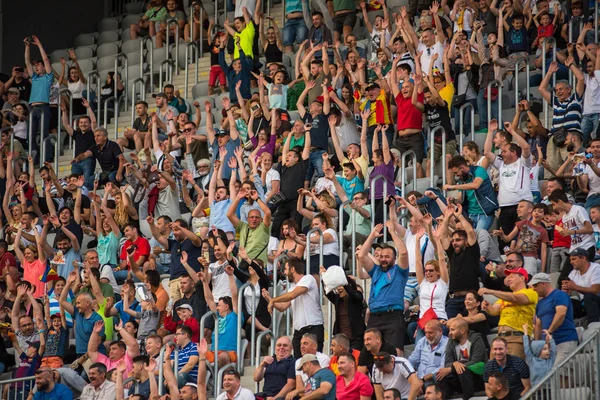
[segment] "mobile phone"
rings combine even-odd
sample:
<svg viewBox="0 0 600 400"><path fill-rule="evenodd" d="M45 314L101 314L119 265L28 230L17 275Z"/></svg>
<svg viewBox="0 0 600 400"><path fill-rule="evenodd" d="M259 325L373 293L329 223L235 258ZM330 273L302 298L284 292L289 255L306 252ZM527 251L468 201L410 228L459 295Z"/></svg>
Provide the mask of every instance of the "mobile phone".
<svg viewBox="0 0 600 400"><path fill-rule="evenodd" d="M451 204L456 204L456 199L452 197L451 197L449 198L448 199L448 203Z"/></svg>
<svg viewBox="0 0 600 400"><path fill-rule="evenodd" d="M255 104L255 106L254 104L251 108L251 112L252 110L253 112L259 109L260 107L260 106Z"/></svg>
<svg viewBox="0 0 600 400"><path fill-rule="evenodd" d="M208 251L206 251L205 253L204 251L203 258L207 261L211 260L210 259L210 256Z"/></svg>

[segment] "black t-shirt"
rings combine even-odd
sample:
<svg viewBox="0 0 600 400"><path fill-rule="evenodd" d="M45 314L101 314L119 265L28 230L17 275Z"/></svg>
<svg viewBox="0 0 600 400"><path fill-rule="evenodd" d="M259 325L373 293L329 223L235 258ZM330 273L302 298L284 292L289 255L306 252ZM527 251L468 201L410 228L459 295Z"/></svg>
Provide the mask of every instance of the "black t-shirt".
<svg viewBox="0 0 600 400"><path fill-rule="evenodd" d="M452 127L447 102L444 102L443 106L438 105L432 106L426 103L424 105L425 109L426 119L430 128L431 129L441 125L446 133L446 141L448 142L455 139L455 135L452 129ZM435 143L440 144L442 143L442 131L436 131L434 138Z"/></svg>
<svg viewBox="0 0 600 400"><path fill-rule="evenodd" d="M175 302L173 308L176 309L183 304L188 304L192 307L193 311L193 317L200 321L201 317L207 312L207 305L205 300L203 284L200 280L195 286L195 290L189 298L184 296L180 299ZM179 322L180 319L177 313L173 313L172 318L172 322Z"/></svg>
<svg viewBox="0 0 600 400"><path fill-rule="evenodd" d="M66 227L71 233L73 233L78 240L80 246L82 245L83 237L84 236L83 231L80 225L76 223L74 219L72 219ZM55 237L55 240L53 244L53 248L57 249L57 241ZM56 230L55 229L55 233L62 232L60 228Z"/></svg>
<svg viewBox="0 0 600 400"><path fill-rule="evenodd" d="M267 133L269 136L271 129L270 124L268 120L263 116L254 119L253 125L252 127L254 135L257 135L260 131L264 129Z"/></svg>
<svg viewBox="0 0 600 400"><path fill-rule="evenodd" d="M72 211L74 211L75 203L75 198L72 193L67 190L64 190L64 193L62 197L64 201L64 206L69 208ZM85 195L82 194L81 199L81 210L80 208L81 213L83 213L85 209L90 209L91 205L90 199Z"/></svg>
<svg viewBox="0 0 600 400"><path fill-rule="evenodd" d="M108 140L101 150L96 144L90 150L100 165L103 172L112 172L117 170L119 166L118 158L122 153L120 146L115 142Z"/></svg>
<svg viewBox="0 0 600 400"><path fill-rule="evenodd" d="M311 136L311 147L327 151L328 147L329 127L328 117L323 114L320 114L313 118L311 114L307 112L302 120L306 123L311 123L312 127L310 132Z"/></svg>
<svg viewBox="0 0 600 400"><path fill-rule="evenodd" d="M133 124L132 129L136 130L139 132L147 132L149 131L148 126L150 122L150 118L146 117L145 121L143 122L141 118L139 117L137 118L136 118Z"/></svg>
<svg viewBox="0 0 600 400"><path fill-rule="evenodd" d="M219 62L219 56L220 48L217 46L215 46L214 41L209 47L210 58L211 62L211 66L220 65Z"/></svg>
<svg viewBox="0 0 600 400"><path fill-rule="evenodd" d="M291 132L293 126L292 125L289 121L284 120L282 121L281 122L280 127L276 130L276 134L278 138L281 138L282 137L284 132Z"/></svg>
<svg viewBox="0 0 600 400"><path fill-rule="evenodd" d="M290 167L280 166L281 186L281 191L287 200L296 199L298 198L298 189L303 188L308 168L309 162L310 161L301 159L298 163Z"/></svg>
<svg viewBox="0 0 600 400"><path fill-rule="evenodd" d="M73 139L75 143L75 156L79 156L80 154L84 153L89 150L96 145L93 131L91 130L84 132L78 129L73 131Z"/></svg>
<svg viewBox="0 0 600 400"><path fill-rule="evenodd" d="M176 240L168 239L171 256L170 279L176 279L187 273L186 269L181 264L180 260L182 252L185 251L188 255L188 262L190 266L194 271L199 272L201 268L201 265L197 259L201 256L201 247L196 247L189 239L185 239L182 243Z"/></svg>
<svg viewBox="0 0 600 400"><path fill-rule="evenodd" d="M25 102L29 102L30 95L31 91L31 84L29 80L25 79L19 83L16 83L16 81L13 81L12 85L6 89L13 87L19 89L20 93L20 97L19 95L20 100L24 100Z"/></svg>
<svg viewBox="0 0 600 400"><path fill-rule="evenodd" d="M373 354L364 347L363 347L360 353L358 361L358 366L363 366L367 367L367 374L370 378L373 367L374 363L374 358ZM394 346L384 343L381 344L380 352L386 352L394 356L397 354Z"/></svg>
<svg viewBox="0 0 600 400"><path fill-rule="evenodd" d="M480 249L477 242L471 246L467 246L465 250L457 254L451 244L446 250L449 260L449 293L464 291L477 291L479 288L479 269Z"/></svg>

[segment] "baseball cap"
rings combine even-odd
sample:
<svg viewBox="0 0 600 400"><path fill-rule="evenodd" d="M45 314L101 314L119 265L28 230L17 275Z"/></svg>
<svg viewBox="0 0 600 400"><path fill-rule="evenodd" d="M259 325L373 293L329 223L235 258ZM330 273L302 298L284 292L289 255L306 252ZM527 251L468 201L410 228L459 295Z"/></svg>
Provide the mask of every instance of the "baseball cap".
<svg viewBox="0 0 600 400"><path fill-rule="evenodd" d="M12 87L8 89L8 93L9 92L17 94L20 94L20 90L14 87Z"/></svg>
<svg viewBox="0 0 600 400"><path fill-rule="evenodd" d="M26 343L31 347L35 347L38 351L40 348L40 342L38 341L39 342L26 341Z"/></svg>
<svg viewBox="0 0 600 400"><path fill-rule="evenodd" d="M588 255L588 251L583 248L577 248L575 249L569 253L569 256L578 256L587 257Z"/></svg>
<svg viewBox="0 0 600 400"><path fill-rule="evenodd" d="M380 89L380 85L378 83L374 82L373 82L367 86L365 90L368 91L368 90L376 88L376 89Z"/></svg>
<svg viewBox="0 0 600 400"><path fill-rule="evenodd" d="M193 387L197 389L197 384L192 382L188 382L183 386L188 386Z"/></svg>
<svg viewBox="0 0 600 400"><path fill-rule="evenodd" d="M178 306L177 309L187 309L191 311L193 311L193 309L191 305L189 304L182 304Z"/></svg>
<svg viewBox="0 0 600 400"><path fill-rule="evenodd" d="M305 354L300 360L299 365L297 369L299 371L301 371L304 364L308 362L318 361L317 357L313 354Z"/></svg>
<svg viewBox="0 0 600 400"><path fill-rule="evenodd" d="M230 135L230 134L229 130L223 129L222 129L215 132L215 136L223 136Z"/></svg>
<svg viewBox="0 0 600 400"><path fill-rule="evenodd" d="M59 313L55 313L51 315L50 318L51 319L57 318L61 318L61 314Z"/></svg>
<svg viewBox="0 0 600 400"><path fill-rule="evenodd" d="M505 275L509 275L514 273L522 275L525 279L526 280L528 279L529 275L526 269L522 268L516 268L508 270L510 269L505 270Z"/></svg>
<svg viewBox="0 0 600 400"><path fill-rule="evenodd" d="M167 97L165 93L161 92L160 92L156 94L153 94L152 97L155 98L161 97L166 99Z"/></svg>
<svg viewBox="0 0 600 400"><path fill-rule="evenodd" d="M539 283L551 283L551 280L549 275L545 273L536 273L532 278L528 285L533 286Z"/></svg>

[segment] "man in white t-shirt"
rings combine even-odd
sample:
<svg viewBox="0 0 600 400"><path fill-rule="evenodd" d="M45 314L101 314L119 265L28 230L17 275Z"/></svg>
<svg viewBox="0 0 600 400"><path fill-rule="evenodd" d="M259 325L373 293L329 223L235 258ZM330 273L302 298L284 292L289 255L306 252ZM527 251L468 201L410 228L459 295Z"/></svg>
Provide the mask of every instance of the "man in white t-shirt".
<svg viewBox="0 0 600 400"><path fill-rule="evenodd" d="M404 25L407 29L412 37L414 43L419 43L417 49L417 53L421 52L422 53L420 58L421 68L424 73L428 74L431 69L432 56L437 53L438 57L434 62L434 70L437 69L441 75L444 71L443 65L444 45L446 39L442 28L442 24L438 13L439 7L438 3L434 2L430 9L432 15L434 19L435 26L439 27L434 35L433 29L425 29L421 34L420 41L411 23L405 23Z"/></svg>
<svg viewBox="0 0 600 400"><path fill-rule="evenodd" d="M225 269L229 264L226 253L223 249L223 245L216 245L213 250L216 261L208 266L209 273L207 281L212 282L212 289L214 301L218 303L219 299L227 296L231 297L232 296L230 288L228 275L225 273ZM220 238L216 241L221 242Z"/></svg>
<svg viewBox="0 0 600 400"><path fill-rule="evenodd" d="M291 306L294 317L293 319L294 331L292 343L294 348L294 356L300 359L301 351L301 338L306 333L311 333L315 335L317 339L317 347L319 351L323 351L324 333L324 321L319 299L319 287L317 282L313 276L306 273L306 266L303 260L290 259L286 262L284 272L291 284L286 293L274 298L270 298L267 291L263 290L262 294L269 302L268 309L271 313L274 306L278 311L283 312Z"/></svg>
<svg viewBox="0 0 600 400"><path fill-rule="evenodd" d="M588 260L593 260L595 255L595 246L596 244L593 232L593 227L588 214L583 207L571 204L568 199L564 191L556 190L548 198L554 210L565 213L562 218L563 228L560 232L562 236L571 236L571 245L569 251L572 252L576 249L580 248L586 251ZM558 281L558 285L568 277L573 268L571 264L570 258L567 258L562 266L560 276Z"/></svg>
<svg viewBox="0 0 600 400"><path fill-rule="evenodd" d="M585 158L584 162L586 165L583 174L577 176L577 183L580 189L588 192L585 205L585 209L589 213L592 207L596 205L600 205L600 138L593 138L589 147L593 158Z"/></svg>
<svg viewBox="0 0 600 400"><path fill-rule="evenodd" d="M417 377L416 371L407 359L400 357L391 355L385 352L379 352L375 358L375 362L372 373L372 378L376 395L378 399L383 399L383 391L395 388L402 394L402 399L415 400L420 392L423 384L421 380Z"/></svg>
<svg viewBox="0 0 600 400"><path fill-rule="evenodd" d="M577 248L570 253L570 261L573 267L573 271L569 274L568 279L563 281L561 288L571 295L575 319L587 315L588 323L596 322L600 321L600 264L590 262L587 257L587 251L582 248ZM573 292L576 292L578 299L573 299Z"/></svg>
<svg viewBox="0 0 600 400"><path fill-rule="evenodd" d="M512 136L515 141L504 146L501 150L501 157L496 156L492 151L492 136L489 134L485 144L485 156L488 160L499 172L498 185L499 188L497 197L500 208L500 213L498 219L498 227L507 235L513 230L514 226L518 219L517 210L517 206L520 201L525 200L533 202L533 197L530 182L530 172L532 167L531 148L527 141L515 132L512 128L509 123L505 123L505 128ZM494 131L497 127L497 122L493 119L489 125L489 130ZM501 248L505 246L504 242L499 240Z"/></svg>
<svg viewBox="0 0 600 400"><path fill-rule="evenodd" d="M588 60L586 66L587 72L584 76L586 89L584 93L583 110L581 125L584 143L587 145L590 139L592 132L596 132L598 128L600 115L600 59L597 58L596 61L592 60Z"/></svg>

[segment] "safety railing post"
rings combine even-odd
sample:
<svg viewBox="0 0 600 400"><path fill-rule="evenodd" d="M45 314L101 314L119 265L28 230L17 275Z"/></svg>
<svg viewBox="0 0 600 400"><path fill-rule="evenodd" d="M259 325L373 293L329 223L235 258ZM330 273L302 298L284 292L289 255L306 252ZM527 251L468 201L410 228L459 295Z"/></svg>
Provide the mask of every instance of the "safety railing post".
<svg viewBox="0 0 600 400"><path fill-rule="evenodd" d="M236 369L236 364L234 363L229 363L224 366L218 370L216 380L217 383L215 387L215 399L219 396L221 391L221 387L222 377L226 371L232 368Z"/></svg>
<svg viewBox="0 0 600 400"><path fill-rule="evenodd" d="M374 231L375 223L375 217L376 203L375 194L376 182L383 179L383 196L382 200L385 204L388 196L388 188L387 181L385 176L380 174L374 177L370 182L371 208L372 217L371 220L371 227ZM383 221L387 221L387 209L384 203L383 209ZM383 234L383 238L384 242L387 241L387 228L384 223Z"/></svg>
<svg viewBox="0 0 600 400"><path fill-rule="evenodd" d="M349 199L340 204L338 214L338 220L339 224L338 231L338 241L343 244L344 228L343 230L344 224L344 212L345 206L351 204L353 200ZM339 265L344 268L343 257L343 245L339 255Z"/></svg>
<svg viewBox="0 0 600 400"><path fill-rule="evenodd" d="M53 145L57 146L57 140L55 136L51 135L41 141L41 149L42 153L40 156L40 168L44 166L44 162L45 158L47 142L51 142ZM54 164L55 171L58 171L58 158L55 158Z"/></svg>
<svg viewBox="0 0 600 400"><path fill-rule="evenodd" d="M115 56L114 77L114 97L116 98L115 102L121 101L118 92L118 76L119 70L118 68L120 64L124 72L124 81L123 79L120 81L124 82L124 92L125 100L124 111L127 111L127 107L128 89L128 60L127 55L123 53L120 53ZM118 117L118 113L114 115ZM121 63L118 62L121 61Z"/></svg>
<svg viewBox="0 0 600 400"><path fill-rule="evenodd" d="M161 349L159 354L158 361L159 374L158 375L158 389L159 395L163 396L164 388L164 362L161 360L164 360L164 356L165 350L167 345L164 345Z"/></svg>
<svg viewBox="0 0 600 400"><path fill-rule="evenodd" d="M281 24L281 28L282 30L284 26L286 21L285 22L286 15L285 11L286 7L286 0L282 0L282 6L281 19L282 17Z"/></svg>
<svg viewBox="0 0 600 400"><path fill-rule="evenodd" d="M90 72L87 76L86 88L87 92L87 100L90 105L92 104L91 98L92 86L95 82L96 88L100 88L100 77L99 73L95 70ZM98 100L97 115L97 121L101 120L100 119L100 103ZM60 108L60 104L59 102L59 106Z"/></svg>
<svg viewBox="0 0 600 400"><path fill-rule="evenodd" d="M553 44L553 61L556 61L556 40L552 37L546 37L542 42L542 77L545 77L547 72L546 63L546 56L548 43ZM543 100L543 104L544 120L545 126L549 126L549 117L548 104L544 98ZM556 87L556 74L553 74L552 79L552 87ZM500 122L498 126L501 126Z"/></svg>
<svg viewBox="0 0 600 400"><path fill-rule="evenodd" d="M189 32L190 42L194 42L194 1L190 2L189 17L189 23L188 21L190 31Z"/></svg>
<svg viewBox="0 0 600 400"><path fill-rule="evenodd" d="M136 90L136 85L138 82L141 83L140 98L138 99L143 100L145 100L145 83L143 77L139 77L141 78L136 78L132 83L132 89L131 112L131 125L133 125L135 118L135 105L138 100L137 101L137 96L138 92Z"/></svg>
<svg viewBox="0 0 600 400"><path fill-rule="evenodd" d="M463 146L464 132L464 115L466 110L470 108L470 127L471 141L475 141L475 112L473 104L468 102L464 104L459 108L459 148L461 151Z"/></svg>
<svg viewBox="0 0 600 400"><path fill-rule="evenodd" d="M412 149L403 153L401 157L401 176L402 180L401 185L401 195L406 197L407 191L406 193L407 171L407 158L410 156L412 162L413 176L412 185L413 187L413 191L416 191L417 185L417 175L416 164L417 160L416 158L416 154Z"/></svg>
<svg viewBox="0 0 600 400"><path fill-rule="evenodd" d="M196 79L197 81L198 71L197 72L198 64L198 51L196 43L192 42L186 44L185 58L184 79L184 98L188 98L189 80L189 65L190 61L189 56L189 51L190 47L193 48L193 52L195 61L196 69Z"/></svg>
<svg viewBox="0 0 600 400"><path fill-rule="evenodd" d="M217 24L219 23L218 16L218 0L215 0L215 13L214 18L215 24ZM224 14L227 15L227 5L225 1L224 4ZM210 35L211 33L209 32L208 34Z"/></svg>
<svg viewBox="0 0 600 400"><path fill-rule="evenodd" d="M58 91L59 106L58 109L58 114L57 131L55 151L55 170L58 174L58 162L62 149L62 110L60 106L62 100L62 96L65 95L68 97L69 101L70 117L69 116L70 121L69 121L72 125L72 121L73 99L72 92L67 88L63 88ZM42 156L45 157L45 152Z"/></svg>
<svg viewBox="0 0 600 400"><path fill-rule="evenodd" d="M288 254L283 253L277 256L273 262L273 299L279 295L278 290L278 277L279 271L280 265L279 267L280 262L289 259ZM279 335L279 321L280 315L279 317L280 312L274 308L273 311L272 323L273 331L278 338Z"/></svg>
<svg viewBox="0 0 600 400"><path fill-rule="evenodd" d="M434 179L434 171L435 167L434 152L434 139L436 131L442 131L442 157L440 161L442 170L442 186L446 181L446 133L443 127L441 125L430 129L429 139L430 153L430 187L434 187L435 184Z"/></svg>
<svg viewBox="0 0 600 400"><path fill-rule="evenodd" d="M269 20L271 16L271 0L266 0L267 6L267 13Z"/></svg>
<svg viewBox="0 0 600 400"><path fill-rule="evenodd" d="M323 248L324 244L323 237L323 232L318 228L313 228L307 232L306 235L307 244L305 252L306 263L307 267L306 270L310 272L310 263L311 241L311 237L312 233L318 233L319 237L319 249L318 253L319 257L319 268L323 265L324 261L323 254ZM319 284L319 289L320 303L322 306L323 300L323 286Z"/></svg>
<svg viewBox="0 0 600 400"><path fill-rule="evenodd" d="M212 317L215 321L215 327L216 331L214 337L215 337L213 347L214 354L218 356L218 344L219 340L218 327L218 317L217 313L212 311L208 311L208 312L204 314L201 318L200 323L200 329L201 335L203 335L205 324L206 319ZM216 394L218 389L217 386L217 377L219 369L218 364L218 357L215 355L215 359L212 372L213 376L214 390Z"/></svg>
<svg viewBox="0 0 600 400"><path fill-rule="evenodd" d="M275 351L275 344L274 333L270 330L265 330L267 331L262 331L258 336L256 340L257 342L257 348L256 357L253 361L257 368L260 364L260 359L262 355L261 352L261 345L263 337L269 334L271 334L272 353L276 352ZM259 393L259 382L255 382L255 393ZM241 370L238 370L240 373L241 374Z"/></svg>
<svg viewBox="0 0 600 400"><path fill-rule="evenodd" d="M447 178L446 173L447 169L446 154L446 140L447 138L445 130L442 127L442 156L441 160L442 166L441 164L442 172L442 187L444 187L447 183ZM444 195L446 196L446 191L444 191Z"/></svg>
<svg viewBox="0 0 600 400"><path fill-rule="evenodd" d="M17 400L17 395L20 390L22 393L21 400L25 400L29 394L29 391L24 390L25 382L31 381L29 385L29 390L33 390L35 383L35 376L28 376L26 377L16 378L0 381L0 393L4 391L6 385L8 389L6 395L7 396L2 398ZM14 386L15 391L13 396L11 389L14 389L10 386L16 383L23 383L22 387L18 388L19 384Z"/></svg>
<svg viewBox="0 0 600 400"><path fill-rule="evenodd" d="M159 71L159 90L163 90L163 84L167 82L172 82L172 78L173 60L163 60L161 63ZM165 78L166 78L163 82L163 68L166 64L165 73Z"/></svg>
<svg viewBox="0 0 600 400"><path fill-rule="evenodd" d="M251 297L252 310L247 310L251 320L251 328L250 353L251 366L255 352L255 318L257 299L254 285L250 282L247 282L238 289L238 324L237 347L238 361L237 370L241 373L244 368L244 354L242 353L241 338L241 332L243 328L242 313L242 302L245 298L244 293L245 288L250 288L252 292Z"/></svg>
<svg viewBox="0 0 600 400"><path fill-rule="evenodd" d="M203 53L203 28L202 24L203 18L203 16L204 10L202 5L200 8L200 14L199 18L200 22L199 37L199 45L200 53L195 61L197 65L198 61L198 58L202 57ZM208 36L212 36L212 32L207 32ZM198 78L196 76L196 84Z"/></svg>
<svg viewBox="0 0 600 400"><path fill-rule="evenodd" d="M515 63L515 80L514 78L515 83L514 87L515 91L515 107L517 107L520 100L519 86L519 82L518 75L520 70L520 66L523 62L525 64L527 80L526 78L526 100L529 101L530 99L530 84L529 80L530 72L530 68L529 61L527 57L520 57Z"/></svg>
<svg viewBox="0 0 600 400"><path fill-rule="evenodd" d="M594 43L598 43L598 6L596 5L594 9L594 36L595 38Z"/></svg>
<svg viewBox="0 0 600 400"><path fill-rule="evenodd" d="M41 113L41 122L39 126L40 128L40 143L43 139L43 129L45 121L44 114L41 109L37 108L33 108L28 118L28 150L29 150L28 154L32 154L33 144L36 137L37 132L33 133L33 118L36 113ZM14 140L11 140L11 153L13 150L13 146ZM59 100L59 113L60 111L60 98Z"/></svg>
<svg viewBox="0 0 600 400"><path fill-rule="evenodd" d="M9 127L5 128L1 128L0 132L10 131L10 150L11 154L14 153L14 148L15 134L13 129ZM31 139L29 139L30 141L30 148L31 146ZM28 153L31 154L31 151ZM31 132L31 127L30 130Z"/></svg>
<svg viewBox="0 0 600 400"><path fill-rule="evenodd" d="M503 92L502 87L502 83L498 80L493 80L488 82L487 89L487 109L488 121L492 121L492 94L491 89L496 85L498 89L497 101L498 115L497 121L498 119L498 126L502 128L502 94Z"/></svg>
<svg viewBox="0 0 600 400"><path fill-rule="evenodd" d="M168 34L171 25L175 25L176 29L175 30L175 54L176 52L175 61L175 72L177 76L179 73L178 63L179 55L179 28L178 21L174 18L167 21L167 32ZM167 60L171 59L171 53L169 49L169 35L167 34L166 37L166 58Z"/></svg>
<svg viewBox="0 0 600 400"><path fill-rule="evenodd" d="M154 62L153 57L154 45L152 39L148 37L142 39L141 45L141 49L142 57L145 49L148 49L149 53L148 55L149 60L150 80L150 91L152 92L154 91L154 87L153 64ZM143 57L142 62L140 66L141 76L144 77L143 68ZM146 44L149 43L149 46Z"/></svg>

